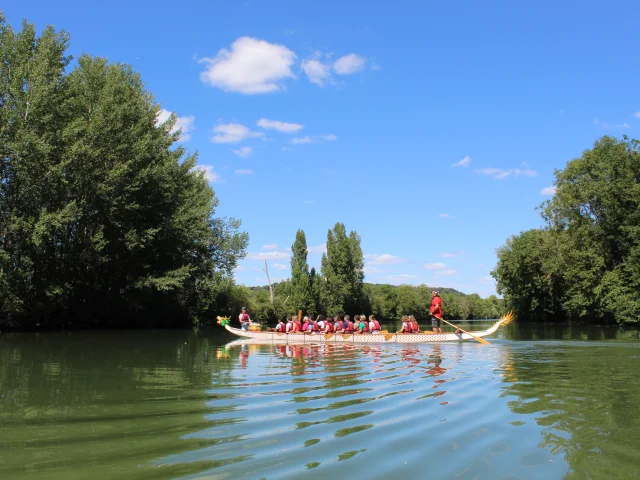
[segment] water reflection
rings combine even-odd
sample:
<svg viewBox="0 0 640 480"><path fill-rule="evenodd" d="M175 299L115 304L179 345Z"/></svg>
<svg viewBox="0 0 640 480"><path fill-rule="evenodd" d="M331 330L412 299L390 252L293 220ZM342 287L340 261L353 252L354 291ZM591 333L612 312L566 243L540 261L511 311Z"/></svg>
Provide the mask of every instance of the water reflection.
<svg viewBox="0 0 640 480"><path fill-rule="evenodd" d="M17 334L0 338L0 479L17 478L296 478L300 477L415 478L629 478L638 477L640 433L640 344L548 341L542 342L513 342L505 337L521 335L514 329L506 329L503 339L493 339L490 346L468 343L416 345L347 345L343 344L255 345L245 341L228 344L229 337L210 332L150 332L47 334Z"/></svg>

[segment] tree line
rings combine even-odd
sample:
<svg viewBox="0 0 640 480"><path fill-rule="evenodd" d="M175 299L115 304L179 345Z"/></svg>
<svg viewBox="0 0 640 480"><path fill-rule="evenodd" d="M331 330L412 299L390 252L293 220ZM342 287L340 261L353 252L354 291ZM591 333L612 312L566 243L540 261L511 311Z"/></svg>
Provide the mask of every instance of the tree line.
<svg viewBox="0 0 640 480"><path fill-rule="evenodd" d="M640 142L625 136L621 139L605 136L596 141L592 149L584 151L581 157L569 161L564 169L555 171L555 195L539 207L544 223L543 228L529 230L513 236L497 250L498 262L492 274L496 280L498 292L503 294L508 308L512 308L522 320L554 322L573 321L581 322L634 323L640 322Z"/></svg>
<svg viewBox="0 0 640 480"><path fill-rule="evenodd" d="M196 168L197 155L190 155L176 143L181 132L174 132L176 116L161 124L157 123L160 106L144 87L141 78L127 65L109 63L106 59L82 55L70 69L72 59L67 53L69 34L47 27L38 36L34 25L24 22L20 31L15 31L0 13L0 326L11 327L170 326L189 325L209 311L223 307L233 285L232 272L247 247L248 235L239 231L239 220L216 217L217 198L201 171Z"/></svg>
<svg viewBox="0 0 640 480"><path fill-rule="evenodd" d="M298 230L291 248L291 275L289 279L268 286L256 287L236 286L230 299L227 314L236 314L242 306L248 306L253 318L261 321L274 322L279 318L296 314L299 309L306 314L323 314L332 316L338 314L375 314L381 321L395 321L403 315L413 314L418 320L428 321L432 287L426 286L376 284L364 283L364 259L359 235L354 231L348 233L343 223L337 223L327 234L326 253L322 255L320 272L308 267L308 249L304 230ZM483 300L478 294L466 295L453 289L435 287L442 296L445 319L473 319L496 318L505 312L503 301L494 295Z"/></svg>

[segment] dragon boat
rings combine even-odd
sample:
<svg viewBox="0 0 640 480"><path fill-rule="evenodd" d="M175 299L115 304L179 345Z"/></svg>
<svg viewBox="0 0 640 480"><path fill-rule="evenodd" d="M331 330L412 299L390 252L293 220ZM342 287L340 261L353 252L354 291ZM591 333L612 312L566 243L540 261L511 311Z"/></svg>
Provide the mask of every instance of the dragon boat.
<svg viewBox="0 0 640 480"><path fill-rule="evenodd" d="M408 334L387 332L383 331L379 334L367 333L360 334L324 333L283 333L257 330L254 326L253 330L244 330L229 326L229 318L218 317L218 324L224 327L229 332L240 337L252 340L252 344L262 343L267 344L336 343L361 344L380 343L412 343L445 342L473 340L493 334L501 327L512 322L514 318L512 313L503 316L486 330L450 333L434 333L429 331Z"/></svg>

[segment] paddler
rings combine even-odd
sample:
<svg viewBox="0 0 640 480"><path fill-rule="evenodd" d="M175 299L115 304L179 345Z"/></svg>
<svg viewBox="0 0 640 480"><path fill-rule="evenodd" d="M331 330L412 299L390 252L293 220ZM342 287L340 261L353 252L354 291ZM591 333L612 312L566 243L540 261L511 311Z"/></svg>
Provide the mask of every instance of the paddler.
<svg viewBox="0 0 640 480"><path fill-rule="evenodd" d="M380 334L381 329L378 320L376 320L374 315L370 315L369 318L369 330L370 330L372 334Z"/></svg>
<svg viewBox="0 0 640 480"><path fill-rule="evenodd" d="M241 312L239 315L239 319L241 326L242 330L248 331L249 329L249 325L252 323L246 307L242 307Z"/></svg>
<svg viewBox="0 0 640 480"><path fill-rule="evenodd" d="M430 307L430 313L432 325L434 333L442 333L441 325L442 315L443 314L442 307L442 301L437 290L432 290L432 299Z"/></svg>

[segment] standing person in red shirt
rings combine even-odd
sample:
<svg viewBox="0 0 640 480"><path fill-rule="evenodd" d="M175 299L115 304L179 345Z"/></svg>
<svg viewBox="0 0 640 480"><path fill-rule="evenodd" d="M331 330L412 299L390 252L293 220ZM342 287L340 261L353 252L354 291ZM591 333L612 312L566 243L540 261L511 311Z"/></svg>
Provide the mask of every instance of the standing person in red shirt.
<svg viewBox="0 0 640 480"><path fill-rule="evenodd" d="M434 290L432 293L432 299L430 309L431 320L434 333L442 333L441 325L442 315L442 302L438 292Z"/></svg>

